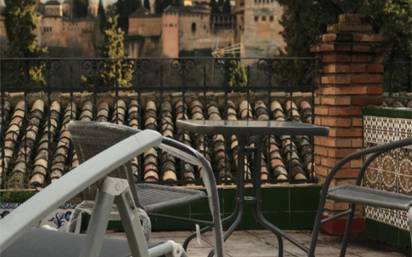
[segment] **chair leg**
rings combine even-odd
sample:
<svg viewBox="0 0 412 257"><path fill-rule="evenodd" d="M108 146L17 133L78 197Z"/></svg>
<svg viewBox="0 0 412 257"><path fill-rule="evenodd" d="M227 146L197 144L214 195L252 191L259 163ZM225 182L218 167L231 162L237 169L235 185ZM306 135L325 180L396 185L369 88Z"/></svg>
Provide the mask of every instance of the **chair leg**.
<svg viewBox="0 0 412 257"><path fill-rule="evenodd" d="M325 201L326 203L327 188L323 188L321 191L318 208L314 223L312 234L312 237L308 253L308 257L315 257L315 251L319 234L320 230L321 223L322 217L322 213L324 209Z"/></svg>
<svg viewBox="0 0 412 257"><path fill-rule="evenodd" d="M409 209L408 214L408 219L410 234L411 244L410 248L411 246L410 252L411 250L411 257L412 255L412 205Z"/></svg>
<svg viewBox="0 0 412 257"><path fill-rule="evenodd" d="M340 256L340 257L344 257L346 255L346 251L350 234L353 220L354 215L355 211L356 205L352 203L352 204L349 205L350 210L351 210L349 214L348 215L346 224L344 234L342 241Z"/></svg>

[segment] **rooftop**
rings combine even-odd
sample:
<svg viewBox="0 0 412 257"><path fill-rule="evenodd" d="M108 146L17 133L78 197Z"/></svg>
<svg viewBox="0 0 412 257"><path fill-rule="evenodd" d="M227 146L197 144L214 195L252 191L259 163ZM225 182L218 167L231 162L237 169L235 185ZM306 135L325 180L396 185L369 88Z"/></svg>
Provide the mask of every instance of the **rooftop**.
<svg viewBox="0 0 412 257"><path fill-rule="evenodd" d="M225 242L225 257L273 257L277 249L277 242L275 236L266 230L250 230L246 231L237 231ZM349 245L346 257L403 257L404 255L380 244L379 246L357 240ZM319 236L319 242L316 253L316 257L322 257L339 256L340 238L324 235ZM200 239L200 243L193 240L189 246L188 255L192 257L202 257L207 256L213 245L213 239L210 232ZM159 242L172 238L177 242L182 243L186 237L191 233L187 231L159 232L152 233L152 242ZM285 252L284 257L307 257L301 250L295 247L290 243L285 240ZM288 233L294 236L300 241L308 243L311 237L309 231L288 231ZM125 237L120 233L113 233L112 237Z"/></svg>

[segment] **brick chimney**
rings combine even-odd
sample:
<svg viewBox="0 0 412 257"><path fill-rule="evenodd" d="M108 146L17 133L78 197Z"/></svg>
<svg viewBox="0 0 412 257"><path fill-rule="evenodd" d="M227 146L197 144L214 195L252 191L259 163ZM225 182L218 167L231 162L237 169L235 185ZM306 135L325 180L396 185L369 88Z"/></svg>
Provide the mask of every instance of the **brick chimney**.
<svg viewBox="0 0 412 257"><path fill-rule="evenodd" d="M345 156L363 147L362 114L362 107L368 105L381 105L383 98L383 74L384 70L383 59L382 36L374 33L371 26L363 22L362 16L354 14L344 14L339 17L338 23L327 27L327 33L321 36L321 42L311 49L320 59L320 69L321 69L315 101L315 124L331 127L329 137L315 137L315 171L321 181L328 175L331 169ZM332 186L354 183L363 160L355 160L350 162L332 183ZM324 225L323 230L331 234L339 234L343 231L345 220L339 220ZM327 202L325 207L327 210L326 215L348 208L346 204ZM363 220L359 217L354 223L354 231L362 230Z"/></svg>

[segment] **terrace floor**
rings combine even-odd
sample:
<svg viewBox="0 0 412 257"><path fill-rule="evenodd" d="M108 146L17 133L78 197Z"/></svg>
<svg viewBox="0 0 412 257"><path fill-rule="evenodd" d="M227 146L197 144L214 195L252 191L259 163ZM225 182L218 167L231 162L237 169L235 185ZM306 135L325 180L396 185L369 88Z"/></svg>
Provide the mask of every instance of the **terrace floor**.
<svg viewBox="0 0 412 257"><path fill-rule="evenodd" d="M225 244L225 257L272 257L277 256L276 239L270 232L263 230L249 230L247 231L236 231ZM384 247L361 242L351 242L347 251L346 257L401 257L405 255ZM339 256L340 239L336 237L321 235L316 254L317 257L328 257ZM212 247L213 239L211 233L206 233L198 243L195 238L189 246L188 255L191 257L206 257ZM172 239L181 244L190 232L186 231L179 231L177 232L156 232L152 234L152 241L157 242ZM284 257L300 257L306 256L301 250L293 246L290 242L284 241L285 251ZM288 231L299 240L309 245L310 237L310 231ZM123 237L125 234L111 234L115 237Z"/></svg>

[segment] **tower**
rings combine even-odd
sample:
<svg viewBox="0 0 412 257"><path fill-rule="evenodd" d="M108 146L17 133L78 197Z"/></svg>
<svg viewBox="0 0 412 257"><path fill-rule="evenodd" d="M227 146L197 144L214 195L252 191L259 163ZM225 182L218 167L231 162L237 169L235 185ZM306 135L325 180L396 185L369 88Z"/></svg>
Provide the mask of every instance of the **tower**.
<svg viewBox="0 0 412 257"><path fill-rule="evenodd" d="M97 0L89 0L89 4L88 9L89 15L93 17L97 17L98 13L98 9L99 1Z"/></svg>

